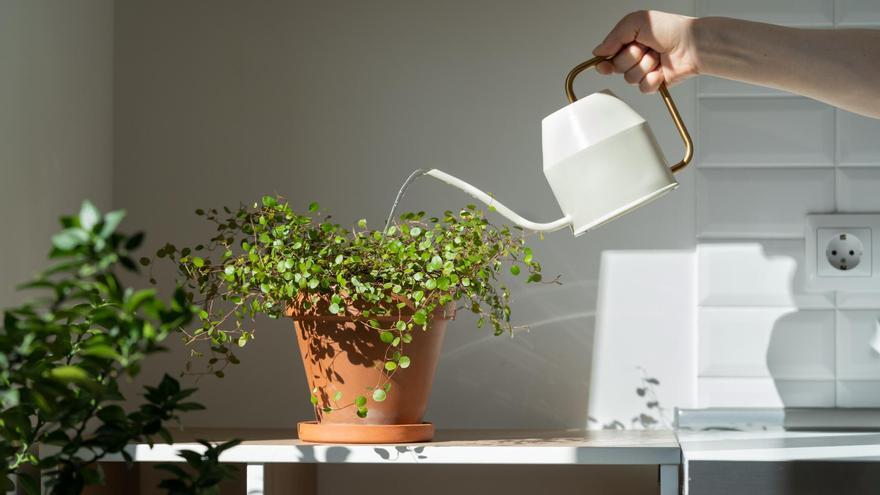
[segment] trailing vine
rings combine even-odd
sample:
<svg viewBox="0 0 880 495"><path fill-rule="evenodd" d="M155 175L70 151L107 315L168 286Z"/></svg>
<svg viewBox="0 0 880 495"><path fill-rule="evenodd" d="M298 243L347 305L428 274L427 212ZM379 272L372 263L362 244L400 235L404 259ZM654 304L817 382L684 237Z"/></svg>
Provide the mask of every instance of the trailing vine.
<svg viewBox="0 0 880 495"><path fill-rule="evenodd" d="M303 308L356 319L375 331L376 339L387 347L383 376L372 391L372 401L384 401L390 391L390 377L411 365L405 348L416 337L415 329L426 329L435 311L457 302L478 315L477 326L489 325L497 336L512 331L509 302L510 293L500 277L504 270L531 283L542 282L541 266L525 243L527 234L520 229L492 225L473 204L456 213L447 210L441 217L426 217L425 212L405 213L385 230L370 230L365 219L358 221L356 226L345 228L322 215L318 205L312 202L306 214L298 214L280 197L264 196L261 202L230 209L195 210L216 228L216 233L206 244L180 248L168 243L156 255L173 261L191 302L200 307L198 328L183 331L186 344L208 343L211 353L206 372L222 377L226 366L238 362L233 348L245 346L254 336L254 318L260 313L272 318L283 317L294 302ZM314 389L311 398L314 405L327 412L354 406L359 417L367 416L367 396L349 398L343 403L339 392L321 404ZM204 354L193 348L193 356Z"/></svg>

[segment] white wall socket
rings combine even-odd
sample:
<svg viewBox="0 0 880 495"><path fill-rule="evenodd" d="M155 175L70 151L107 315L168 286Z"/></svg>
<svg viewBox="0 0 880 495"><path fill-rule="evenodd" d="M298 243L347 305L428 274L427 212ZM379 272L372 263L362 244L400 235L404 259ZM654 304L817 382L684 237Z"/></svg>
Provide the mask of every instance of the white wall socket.
<svg viewBox="0 0 880 495"><path fill-rule="evenodd" d="M873 238L880 232L880 214L830 214L826 215L808 215L805 236L805 275L807 290L822 291L880 292L880 240L875 243Z"/></svg>

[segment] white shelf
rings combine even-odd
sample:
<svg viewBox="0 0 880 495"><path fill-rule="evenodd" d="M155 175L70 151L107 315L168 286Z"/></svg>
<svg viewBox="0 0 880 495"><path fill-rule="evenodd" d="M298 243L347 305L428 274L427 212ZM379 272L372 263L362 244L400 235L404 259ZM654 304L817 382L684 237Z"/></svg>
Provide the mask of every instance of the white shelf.
<svg viewBox="0 0 880 495"><path fill-rule="evenodd" d="M184 449L202 451L202 447L192 440L199 438L217 443L234 438L242 439L243 443L225 452L221 457L223 462L254 464L293 463L503 464L554 465L678 465L681 461L680 450L674 434L669 431L593 431L559 430L549 431L459 430L439 431L433 442L393 445L357 445L312 444L299 441L292 430L197 430L172 432L180 441L173 444L131 445L126 449L137 462L182 462L177 452ZM104 461L123 461L122 455L116 455Z"/></svg>

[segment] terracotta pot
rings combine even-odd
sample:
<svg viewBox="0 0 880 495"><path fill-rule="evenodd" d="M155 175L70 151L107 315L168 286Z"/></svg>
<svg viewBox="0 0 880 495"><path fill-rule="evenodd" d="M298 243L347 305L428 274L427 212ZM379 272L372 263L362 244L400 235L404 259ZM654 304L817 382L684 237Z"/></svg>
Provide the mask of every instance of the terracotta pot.
<svg viewBox="0 0 880 495"><path fill-rule="evenodd" d="M358 319L359 308L348 307L345 315L336 316L329 313L326 300L306 310L300 301L288 308L288 315L293 319L310 392L317 389L318 404L315 408L317 422L300 423L300 440L335 443L392 443L429 440L433 435L433 427L422 422L429 397L447 323L455 316L453 308L440 308L433 313L424 330L415 328L412 343L404 345L403 354L410 357L411 365L405 369L398 369L390 378L391 388L383 402L372 400L372 390L385 381L384 364L389 345L381 342L377 331L370 328ZM360 394L368 398L368 413L366 418L357 418L355 405L327 413L321 411L324 406L339 407L351 404ZM389 329L400 319L409 319L413 309L405 308L395 312L395 316L373 318ZM338 404L333 400L336 393L342 391Z"/></svg>

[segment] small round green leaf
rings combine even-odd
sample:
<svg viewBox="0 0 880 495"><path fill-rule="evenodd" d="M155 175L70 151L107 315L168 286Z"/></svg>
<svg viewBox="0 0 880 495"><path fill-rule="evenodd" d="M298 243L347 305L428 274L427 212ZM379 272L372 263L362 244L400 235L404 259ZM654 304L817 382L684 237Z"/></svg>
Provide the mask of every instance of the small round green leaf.
<svg viewBox="0 0 880 495"><path fill-rule="evenodd" d="M423 309L416 311L413 315L413 321L418 325L425 325L425 324L427 320L427 314Z"/></svg>

